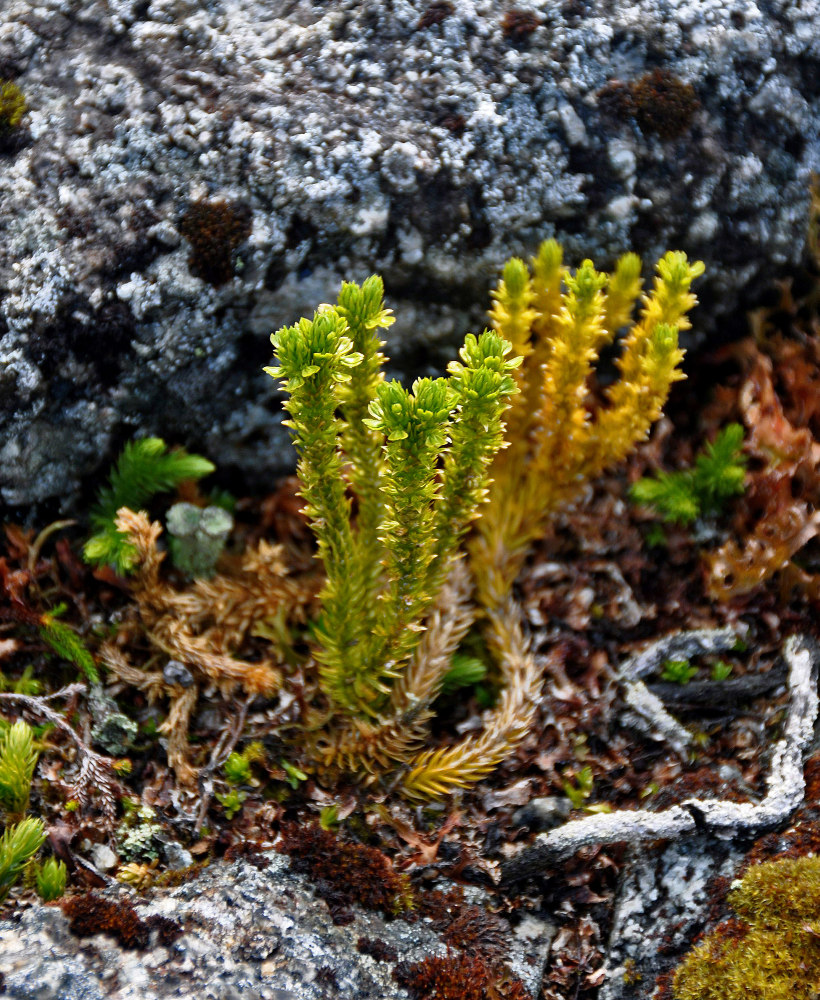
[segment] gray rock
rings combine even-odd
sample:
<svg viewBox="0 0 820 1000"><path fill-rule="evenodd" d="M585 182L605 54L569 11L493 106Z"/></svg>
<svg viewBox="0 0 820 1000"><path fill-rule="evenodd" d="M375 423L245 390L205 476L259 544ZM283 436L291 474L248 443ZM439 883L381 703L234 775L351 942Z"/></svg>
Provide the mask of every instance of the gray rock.
<svg viewBox="0 0 820 1000"><path fill-rule="evenodd" d="M143 998L147 1000L185 996L225 1000L247 996L267 1000L324 1000L331 997L355 997L361 1000L400 1000L408 995L393 979L394 963L378 961L356 950L359 937L378 939L396 950L400 960L415 962L433 954L445 955L447 950L424 918L414 923L357 910L352 924L340 927L331 922L325 902L317 898L307 880L291 872L286 857L271 853L269 866L261 870L246 862L213 865L196 880L172 891L156 890L149 903L137 909L141 917L156 913L180 922L186 932L174 944L162 946L156 942L145 952L123 950L111 937L100 935L80 940L71 935L66 918L58 908L35 905L21 912L18 922L0 922L0 973L4 978L5 996L19 1000L91 1000ZM548 947L544 926L534 919L510 938L509 964L535 994Z"/></svg>
<svg viewBox="0 0 820 1000"><path fill-rule="evenodd" d="M568 798L556 796L544 796L533 799L514 813L512 818L515 825L526 826L533 830L542 831L547 831L559 825L569 817L572 807Z"/></svg>
<svg viewBox="0 0 820 1000"><path fill-rule="evenodd" d="M116 853L106 844L94 844L90 849L91 860L96 868L101 871L106 872L110 871L117 867L119 863L119 859Z"/></svg>
<svg viewBox="0 0 820 1000"><path fill-rule="evenodd" d="M716 841L712 838L697 835L682 841L630 851L625 860L624 873L620 881L607 947L606 972L598 1000L632 1000L636 995L651 997L657 976L677 964L680 955L688 951L694 938L705 927L715 878L735 878L744 856L743 848ZM634 984L640 982L638 995Z"/></svg>
<svg viewBox="0 0 820 1000"><path fill-rule="evenodd" d="M458 0L437 24L425 0L270 3L265 0L41 0L33 17L30 0L5 0L0 31L0 73L16 75L30 108L18 138L4 147L0 194L4 208L0 273L0 499L18 507L58 497L64 510L75 506L82 477L103 469L125 436L152 432L203 451L224 470L237 470L259 487L292 462L273 382L259 370L271 355L266 335L335 296L340 281L381 271L398 318L387 345L398 371L438 369L467 329L481 326L497 267L511 254L530 255L545 236L561 238L572 264L588 255L604 267L629 248L653 262L664 249L680 248L707 261L696 334L719 330L739 300L799 257L804 238L809 172L820 167L819 0L721 3L610 0L606 5L535 5L533 23L515 28L492 0ZM191 236L208 234L188 211L199 200L226 203L233 228L220 252L215 228L200 258L191 264ZM645 76L658 64L670 75Z"/></svg>

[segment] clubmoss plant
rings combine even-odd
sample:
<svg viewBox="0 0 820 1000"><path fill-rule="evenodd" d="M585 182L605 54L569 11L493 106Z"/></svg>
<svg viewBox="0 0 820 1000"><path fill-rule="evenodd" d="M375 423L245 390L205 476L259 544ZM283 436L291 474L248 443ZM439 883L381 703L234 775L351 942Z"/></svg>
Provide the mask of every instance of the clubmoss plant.
<svg viewBox="0 0 820 1000"><path fill-rule="evenodd" d="M39 754L34 745L34 733L31 727L20 719L0 734L0 805L8 817L15 819L21 818L28 809L31 782Z"/></svg>
<svg viewBox="0 0 820 1000"><path fill-rule="evenodd" d="M491 618L504 613L510 591L531 544L543 535L557 509L577 497L586 482L621 461L644 438L659 415L673 383L684 377L679 368L684 353L678 348L678 332L691 326L685 316L697 301L689 286L705 270L702 262L690 263L682 252L669 252L659 261L653 291L643 296L638 320L632 324L633 310L641 292L641 261L634 253L621 257L612 276L597 271L588 259L573 273L562 264L562 249L553 239L543 243L529 270L523 260L514 258L506 264L490 316L494 327L525 360L516 376L520 391L513 401L508 418L508 448L498 454L493 466L489 500L470 545L471 563L476 577L479 600ZM616 363L621 375L604 393L604 406L593 407L592 374L601 350L613 342L620 329L627 328Z"/></svg>
<svg viewBox="0 0 820 1000"><path fill-rule="evenodd" d="M23 872L24 868L41 847L46 838L46 832L42 821L38 818L27 817L19 822L6 828L0 838L0 904L7 897L8 893Z"/></svg>
<svg viewBox="0 0 820 1000"><path fill-rule="evenodd" d="M61 897L65 891L67 879L67 868L63 861L50 857L42 865L37 868L35 879L37 893L44 902L51 902Z"/></svg>
<svg viewBox="0 0 820 1000"><path fill-rule="evenodd" d="M450 363L448 378L416 380L411 390L384 380L378 332L394 321L384 306L382 280L374 275L362 285L344 282L336 306L322 306L313 316L272 335L278 364L265 370L284 384L305 504L326 574L321 617L312 629L320 686L330 706L332 723L324 728L320 752L326 765L354 771L390 770L409 759L421 736L409 723L424 714L440 688L455 648L427 676L414 675L411 662L423 636L423 623L454 568L458 548L487 492L487 469L503 441L503 413L516 386L512 374L521 359L511 356L511 344L492 330L465 339L460 362ZM352 495L358 499L358 516L352 517ZM453 787L448 777L442 788Z"/></svg>

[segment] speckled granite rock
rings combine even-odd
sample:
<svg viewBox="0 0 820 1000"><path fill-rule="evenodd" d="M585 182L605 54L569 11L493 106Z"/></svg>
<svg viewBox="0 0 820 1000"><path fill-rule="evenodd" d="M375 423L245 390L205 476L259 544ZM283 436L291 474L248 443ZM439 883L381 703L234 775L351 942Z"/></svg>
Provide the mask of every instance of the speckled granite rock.
<svg viewBox="0 0 820 1000"><path fill-rule="evenodd" d="M446 949L425 920L410 923L356 910L354 922L340 927L331 922L327 906L301 876L291 873L286 857L269 853L270 865L261 870L245 861L212 866L197 879L171 892L156 890L147 906L137 908L140 915L158 914L178 921L186 932L173 943L165 946L154 941L147 951L125 950L106 934L78 940L70 933L68 920L58 908L38 905L21 913L19 922L0 922L0 973L3 985L0 1000L155 1000L185 996L199 1000L238 1000L241 996L262 1000L348 1000L401 1000L408 995L393 979L394 961L378 961L356 949L359 938L377 939L396 951L399 960L415 962L433 954L446 954ZM532 919L521 924L520 934L511 936L509 959L511 968L530 989L537 990L549 946L550 926Z"/></svg>
<svg viewBox="0 0 820 1000"><path fill-rule="evenodd" d="M240 469L260 486L290 461L272 381L262 374L271 330L333 296L340 280L382 272L398 319L388 347L399 369L436 367L466 329L481 324L490 279L507 255L529 253L548 235L563 240L571 263L590 255L603 267L629 247L654 260L666 248L681 248L708 261L697 322L701 337L718 329L739 298L800 255L806 217L809 171L820 168L820 3L679 0L528 2L516 9L487 0L345 0L339 3L257 0L40 0L5 0L0 28L0 76L15 77L30 102L22 134L3 143L0 200L0 499L18 507L57 496L68 510L84 476L101 469L126 436L156 432L205 452L225 470ZM228 205L221 224L190 208L201 201ZM196 260L190 249L205 232Z"/></svg>

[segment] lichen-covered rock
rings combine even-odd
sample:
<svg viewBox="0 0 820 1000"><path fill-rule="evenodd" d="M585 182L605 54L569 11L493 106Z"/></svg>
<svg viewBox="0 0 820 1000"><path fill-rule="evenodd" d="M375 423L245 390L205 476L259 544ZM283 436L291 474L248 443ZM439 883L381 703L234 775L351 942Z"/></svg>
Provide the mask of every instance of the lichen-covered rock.
<svg viewBox="0 0 820 1000"><path fill-rule="evenodd" d="M651 262L666 248L680 248L707 261L697 324L701 334L716 330L741 297L800 256L807 212L809 171L820 168L819 1L755 3L748 0L530 3L504 8L489 0L353 0L275 4L260 0L46 0L6 0L0 32L0 78L15 78L29 109L0 142L3 239L0 243L0 499L20 506L59 496L70 507L83 476L102 468L124 437L143 431L197 448L227 470L240 469L261 484L290 461L273 386L259 371L270 356L267 334L335 295L339 282L380 271L398 318L387 347L399 368L437 366L442 348L482 321L491 276L508 255L532 253L543 237L559 237L573 263L588 255L603 267L631 247Z"/></svg>
<svg viewBox="0 0 820 1000"><path fill-rule="evenodd" d="M328 1000L335 997L362 1000L400 1000L409 996L392 977L397 959L413 963L432 955L446 955L448 950L425 919L412 923L356 909L349 922L338 926L331 921L326 903L315 896L308 881L290 871L288 860L281 854L265 854L262 867L245 861L213 865L195 880L171 891L158 889L145 906L112 908L108 921L125 911L130 934L101 933L78 938L71 932L68 918L55 906L36 905L19 913L17 921L0 921L0 998L19 1000L155 1000L181 996L225 1000L248 996L262 1000ZM504 956L514 972L535 995L543 963L530 958L546 957L550 938L532 934L531 924L512 940ZM106 910L98 898L98 913L83 917L83 932L106 920Z"/></svg>

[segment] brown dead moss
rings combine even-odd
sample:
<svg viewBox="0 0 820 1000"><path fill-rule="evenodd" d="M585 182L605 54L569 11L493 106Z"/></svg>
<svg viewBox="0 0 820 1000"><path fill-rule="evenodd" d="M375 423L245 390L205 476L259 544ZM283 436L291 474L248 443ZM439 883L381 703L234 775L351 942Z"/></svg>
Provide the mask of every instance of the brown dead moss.
<svg viewBox="0 0 820 1000"><path fill-rule="evenodd" d="M223 200L209 201L201 199L190 204L181 219L179 229L192 246L188 263L191 273L212 285L219 286L231 280L235 273L237 248L251 233L250 211L246 206L231 204Z"/></svg>
<svg viewBox="0 0 820 1000"><path fill-rule="evenodd" d="M114 901L90 892L71 897L62 902L61 908L69 919L71 932L79 937L87 937L102 933L113 937L126 949L146 949L149 945L152 931L157 931L159 942L166 946L172 944L183 932L179 924L169 918L158 915L141 918L131 903L123 899Z"/></svg>
<svg viewBox="0 0 820 1000"><path fill-rule="evenodd" d="M414 1000L531 1000L530 996L519 980L497 975L492 966L479 956L460 954L430 957L418 963L400 963L393 974L397 982L406 989Z"/></svg>
<svg viewBox="0 0 820 1000"><path fill-rule="evenodd" d="M378 849L340 841L334 834L317 826L285 822L281 829L281 839L276 849L289 855L293 870L308 875L316 884L317 890L327 903L334 921L338 923L350 922L349 907L355 904L392 915L414 908L414 898L407 876L395 871L389 858Z"/></svg>
<svg viewBox="0 0 820 1000"><path fill-rule="evenodd" d="M657 68L628 83L612 79L598 94L598 102L601 110L621 119L633 119L644 134L653 134L664 140L676 139L687 131L700 104L693 86L681 80L668 70Z"/></svg>

